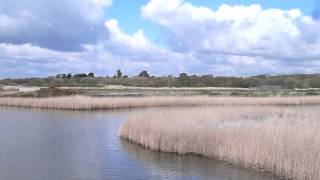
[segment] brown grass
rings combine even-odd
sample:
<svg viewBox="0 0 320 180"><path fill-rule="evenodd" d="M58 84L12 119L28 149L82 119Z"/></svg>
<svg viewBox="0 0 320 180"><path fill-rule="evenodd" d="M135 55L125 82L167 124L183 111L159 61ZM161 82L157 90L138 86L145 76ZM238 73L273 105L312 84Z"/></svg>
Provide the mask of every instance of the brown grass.
<svg viewBox="0 0 320 180"><path fill-rule="evenodd" d="M182 154L193 153L226 161L235 164L258 170L267 171L277 175L300 180L317 180L320 176L320 110L319 106L286 107L258 106L234 106L232 107L224 106L213 107L147 110L129 116L122 125L119 132L121 137L142 145L153 150L168 152L174 152Z"/></svg>
<svg viewBox="0 0 320 180"><path fill-rule="evenodd" d="M132 97L104 98L94 97L74 96L69 97L40 98L0 98L0 106L6 106L25 107L34 108L55 109L78 110L98 110L109 109L130 108L153 107L189 106L244 106L267 105L281 105L285 106L296 105L320 105L320 97L293 97L283 98L279 97L257 98L235 97L208 97L204 96L192 97Z"/></svg>

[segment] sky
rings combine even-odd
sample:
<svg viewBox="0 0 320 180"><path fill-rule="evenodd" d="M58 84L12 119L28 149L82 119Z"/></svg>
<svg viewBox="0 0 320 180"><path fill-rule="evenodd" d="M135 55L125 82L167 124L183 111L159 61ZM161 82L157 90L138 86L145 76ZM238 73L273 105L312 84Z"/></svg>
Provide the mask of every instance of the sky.
<svg viewBox="0 0 320 180"><path fill-rule="evenodd" d="M320 73L320 2L316 0L224 0L85 0L23 0L0 0L0 78L43 77L54 75L60 73L72 73L93 72L100 76L113 75L116 70L120 69L126 74L132 76L143 70L148 70L150 74L159 76L166 75L177 75L183 72L190 74L212 74L218 76L247 76L265 74Z"/></svg>

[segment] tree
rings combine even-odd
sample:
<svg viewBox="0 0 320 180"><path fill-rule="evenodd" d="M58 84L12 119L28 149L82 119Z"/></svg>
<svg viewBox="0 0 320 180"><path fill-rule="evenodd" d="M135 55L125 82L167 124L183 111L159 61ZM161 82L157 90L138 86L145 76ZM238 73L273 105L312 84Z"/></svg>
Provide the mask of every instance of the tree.
<svg viewBox="0 0 320 180"><path fill-rule="evenodd" d="M179 78L182 78L187 77L189 76L185 73L181 73L179 76Z"/></svg>
<svg viewBox="0 0 320 180"><path fill-rule="evenodd" d="M113 77L117 78L121 78L122 77L122 73L121 70L117 70L115 76Z"/></svg>
<svg viewBox="0 0 320 180"><path fill-rule="evenodd" d="M72 77L72 74L70 73L68 74L67 74L66 78L69 79L73 78Z"/></svg>
<svg viewBox="0 0 320 180"><path fill-rule="evenodd" d="M75 78L86 78L87 76L87 74L83 73L81 74L76 74L72 77Z"/></svg>
<svg viewBox="0 0 320 180"><path fill-rule="evenodd" d="M179 76L178 81L179 86L185 87L189 87L191 84L189 76L185 73L181 73Z"/></svg>
<svg viewBox="0 0 320 180"><path fill-rule="evenodd" d="M141 71L138 76L141 77L150 77L150 76L146 70L142 71Z"/></svg>
<svg viewBox="0 0 320 180"><path fill-rule="evenodd" d="M66 78L66 74L60 74L56 75L57 80L58 79L61 79Z"/></svg>
<svg viewBox="0 0 320 180"><path fill-rule="evenodd" d="M89 72L88 77L94 78L95 77L94 73L90 73Z"/></svg>

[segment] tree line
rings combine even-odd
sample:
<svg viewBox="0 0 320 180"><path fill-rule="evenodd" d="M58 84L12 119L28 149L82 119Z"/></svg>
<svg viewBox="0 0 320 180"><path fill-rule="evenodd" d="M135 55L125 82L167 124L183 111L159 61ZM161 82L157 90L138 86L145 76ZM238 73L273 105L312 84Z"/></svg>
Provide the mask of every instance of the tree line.
<svg viewBox="0 0 320 180"><path fill-rule="evenodd" d="M60 79L64 79L81 78L94 78L95 76L95 74L91 72L92 73L86 73L76 74L72 75L71 73L65 74L58 74L57 73L56 78ZM121 70L117 70L114 75L113 78L129 78L129 76L125 75L124 76ZM150 77L149 73L145 70L141 71L138 75L138 77L148 77L146 78Z"/></svg>
<svg viewBox="0 0 320 180"><path fill-rule="evenodd" d="M57 87L62 86L94 86L117 85L144 87L226 87L249 88L263 87L280 89L309 88L320 88L320 74L304 74L282 75L276 75L272 76L266 75L262 75L247 77L216 76L212 75L189 75L186 73L182 73L175 77L173 76L163 76L159 77L153 76L146 70L142 71L135 76L130 77L124 74L121 70L117 70L113 76L101 77L96 77L94 73L68 74L59 74L54 77L40 78L9 79L0 80L0 84L7 85L16 85L39 86L53 86Z"/></svg>

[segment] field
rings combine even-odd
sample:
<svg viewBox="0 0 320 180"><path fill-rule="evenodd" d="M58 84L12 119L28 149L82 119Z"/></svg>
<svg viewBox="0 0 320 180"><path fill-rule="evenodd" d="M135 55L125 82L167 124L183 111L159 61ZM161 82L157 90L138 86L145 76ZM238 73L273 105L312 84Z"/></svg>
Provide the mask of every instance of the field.
<svg viewBox="0 0 320 180"><path fill-rule="evenodd" d="M183 108L171 109L165 108L161 110L148 110L134 114L128 117L121 127L119 133L121 137L156 151L171 152L182 154L192 153L229 162L241 166L254 169L260 171L266 171L276 175L283 176L289 179L308 180L317 180L320 176L320 135L319 106L260 106L265 104L263 102L259 105L258 100L256 106L246 106L235 104L237 106L227 106Z"/></svg>

